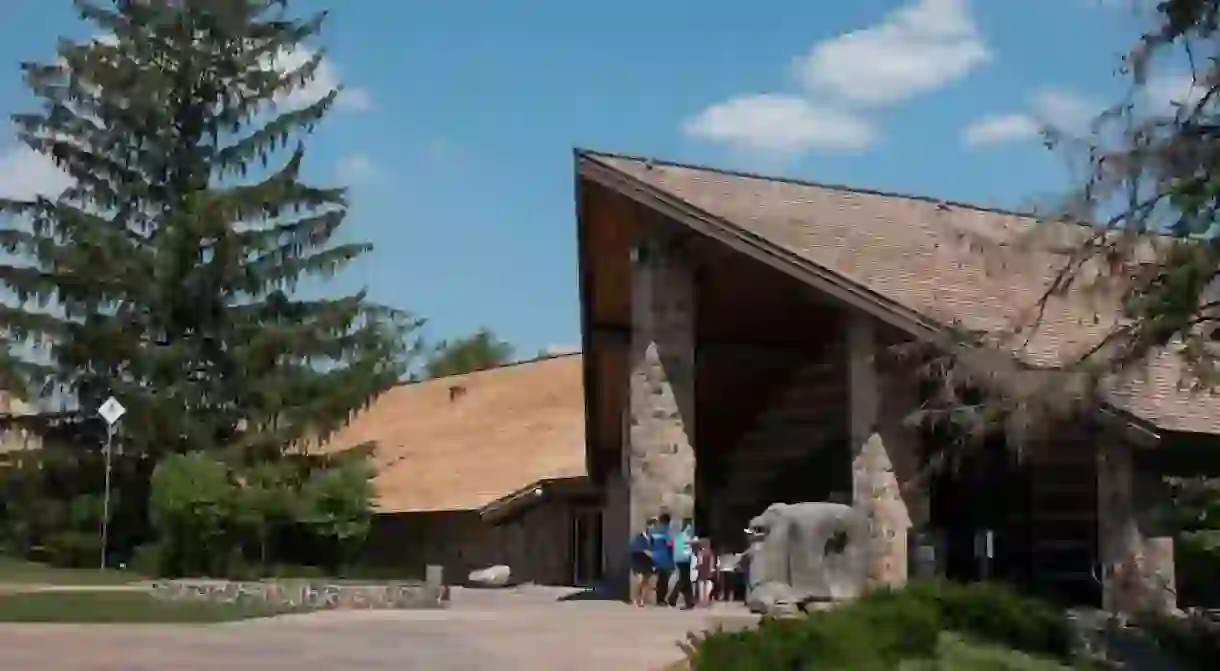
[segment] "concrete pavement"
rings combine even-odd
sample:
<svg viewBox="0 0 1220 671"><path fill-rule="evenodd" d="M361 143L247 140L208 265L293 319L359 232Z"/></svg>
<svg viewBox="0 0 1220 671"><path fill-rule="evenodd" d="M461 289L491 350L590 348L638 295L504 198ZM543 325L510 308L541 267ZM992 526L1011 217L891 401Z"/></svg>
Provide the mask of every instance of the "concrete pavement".
<svg viewBox="0 0 1220 671"><path fill-rule="evenodd" d="M621 603L588 599L559 600L572 590L526 587L503 591L454 590L451 609L430 611L333 611L214 625L0 625L0 671L39 669L53 671L218 671L225 669L316 671L371 671L415 669L434 671L519 670L652 671L682 656L676 644L689 632L720 626L745 627L757 620L737 605L690 611L659 608L637 609Z"/></svg>

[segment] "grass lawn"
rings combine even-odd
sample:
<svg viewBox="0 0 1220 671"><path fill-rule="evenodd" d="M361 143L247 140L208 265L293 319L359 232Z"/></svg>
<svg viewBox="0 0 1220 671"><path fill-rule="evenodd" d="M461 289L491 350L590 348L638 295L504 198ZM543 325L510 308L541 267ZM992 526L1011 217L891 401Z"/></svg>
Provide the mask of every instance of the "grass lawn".
<svg viewBox="0 0 1220 671"><path fill-rule="evenodd" d="M141 577L129 572L116 570L52 568L42 564L6 557L0 557L0 584L37 584L60 585L108 585L129 583L139 580Z"/></svg>
<svg viewBox="0 0 1220 671"><path fill-rule="evenodd" d="M169 601L156 598L146 592L134 591L61 591L0 595L0 622L51 623L209 623L232 621L284 614L291 611L256 605L221 604L191 601Z"/></svg>

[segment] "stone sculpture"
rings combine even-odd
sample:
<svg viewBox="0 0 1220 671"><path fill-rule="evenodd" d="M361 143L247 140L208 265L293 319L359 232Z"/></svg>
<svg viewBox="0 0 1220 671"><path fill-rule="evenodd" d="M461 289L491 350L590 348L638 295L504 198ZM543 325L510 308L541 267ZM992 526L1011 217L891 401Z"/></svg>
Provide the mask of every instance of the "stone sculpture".
<svg viewBox="0 0 1220 671"><path fill-rule="evenodd" d="M485 587L505 587L509 585L511 578L511 568L506 565L494 565L489 567L472 571L468 574L468 581L472 586Z"/></svg>
<svg viewBox="0 0 1220 671"><path fill-rule="evenodd" d="M848 599L859 596L867 577L867 521L851 506L833 503L811 502L792 504L775 503L750 522L750 547L748 551L748 587L747 604L752 612L775 616L793 615L806 610L814 603Z"/></svg>

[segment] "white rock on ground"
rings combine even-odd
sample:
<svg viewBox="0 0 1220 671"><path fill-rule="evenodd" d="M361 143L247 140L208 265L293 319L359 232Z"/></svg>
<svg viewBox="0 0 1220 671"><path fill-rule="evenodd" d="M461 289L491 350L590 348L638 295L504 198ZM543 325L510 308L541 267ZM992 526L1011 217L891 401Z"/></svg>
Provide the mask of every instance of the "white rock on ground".
<svg viewBox="0 0 1220 671"><path fill-rule="evenodd" d="M468 576L468 582L472 585L483 587L503 587L508 586L511 578L511 570L509 566L505 565L494 565L489 567L472 571Z"/></svg>

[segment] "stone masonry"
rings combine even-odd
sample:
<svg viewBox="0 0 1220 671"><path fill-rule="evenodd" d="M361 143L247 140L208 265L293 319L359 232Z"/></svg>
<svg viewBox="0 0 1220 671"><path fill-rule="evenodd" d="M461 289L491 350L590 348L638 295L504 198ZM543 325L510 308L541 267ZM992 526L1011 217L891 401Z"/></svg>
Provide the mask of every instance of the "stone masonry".
<svg viewBox="0 0 1220 671"><path fill-rule="evenodd" d="M629 413L624 454L632 530L640 530L648 516L668 511L676 520L692 514L695 477L694 426L694 332L695 286L692 266L673 239L660 233L648 233L638 243L633 257L631 362Z"/></svg>
<svg viewBox="0 0 1220 671"><path fill-rule="evenodd" d="M876 369L877 340L872 317L853 312L848 325L849 382L851 426L853 505L868 520L869 536L867 544L868 579L871 584L900 585L907 580L907 536L912 521L901 493L894 462L898 460L891 452L905 447L896 432L885 430L883 418L882 381Z"/></svg>
<svg viewBox="0 0 1220 671"><path fill-rule="evenodd" d="M233 581L221 580L174 580L154 583L150 591L154 597L175 601L200 601L222 604L256 604L286 610L417 609L444 608L448 606L448 591L438 578L432 582L361 583L301 580Z"/></svg>
<svg viewBox="0 0 1220 671"><path fill-rule="evenodd" d="M1128 613L1145 610L1170 611L1176 607L1173 538L1147 538L1139 526L1139 511L1135 495L1136 491L1132 447L1120 441L1109 444L1103 443L1098 454L1098 526L1100 561L1103 578L1103 607L1110 611Z"/></svg>

